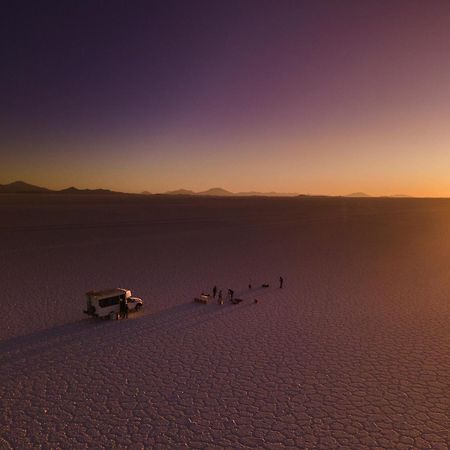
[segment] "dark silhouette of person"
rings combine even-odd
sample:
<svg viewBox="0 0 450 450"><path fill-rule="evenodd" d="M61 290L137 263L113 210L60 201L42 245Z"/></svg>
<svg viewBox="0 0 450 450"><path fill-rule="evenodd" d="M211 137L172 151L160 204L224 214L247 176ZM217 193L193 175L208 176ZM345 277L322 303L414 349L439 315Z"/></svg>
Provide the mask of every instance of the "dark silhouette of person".
<svg viewBox="0 0 450 450"><path fill-rule="evenodd" d="M128 308L126 303L126 299L124 298L123 297L120 301L120 314L122 318L128 318Z"/></svg>
<svg viewBox="0 0 450 450"><path fill-rule="evenodd" d="M219 304L223 304L222 294L222 290L219 290L218 297L218 302Z"/></svg>
<svg viewBox="0 0 450 450"><path fill-rule="evenodd" d="M252 285L250 281L248 285L249 290L253 289L252 288Z"/></svg>
<svg viewBox="0 0 450 450"><path fill-rule="evenodd" d="M279 287L280 289L284 287L283 286L284 281L283 277L280 276L279 279L279 284L280 282Z"/></svg>
<svg viewBox="0 0 450 450"><path fill-rule="evenodd" d="M213 298L215 298L217 293L217 288L215 285L213 288Z"/></svg>
<svg viewBox="0 0 450 450"><path fill-rule="evenodd" d="M233 301L234 291L232 289L228 289L228 293L230 298L230 301Z"/></svg>

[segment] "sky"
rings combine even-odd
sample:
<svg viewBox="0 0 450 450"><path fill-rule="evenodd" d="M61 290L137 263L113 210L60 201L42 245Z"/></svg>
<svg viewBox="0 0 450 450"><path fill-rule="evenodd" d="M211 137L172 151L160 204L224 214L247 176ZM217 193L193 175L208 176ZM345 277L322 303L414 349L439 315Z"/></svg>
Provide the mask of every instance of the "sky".
<svg viewBox="0 0 450 450"><path fill-rule="evenodd" d="M106 188L128 192L163 192L181 187L198 191L219 186L232 191L269 191L338 195L361 191L374 195L450 196L450 2L437 0L321 1L260 0L108 1L86 0L70 1L5 1L0 19L1 57L0 84L0 184L20 180L55 189L74 185L80 188Z"/></svg>

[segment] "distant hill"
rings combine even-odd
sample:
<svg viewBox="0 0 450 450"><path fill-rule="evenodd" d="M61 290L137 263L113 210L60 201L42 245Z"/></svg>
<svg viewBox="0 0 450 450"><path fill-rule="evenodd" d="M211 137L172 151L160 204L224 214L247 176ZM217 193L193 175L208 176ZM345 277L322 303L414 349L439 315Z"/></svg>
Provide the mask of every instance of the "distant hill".
<svg viewBox="0 0 450 450"><path fill-rule="evenodd" d="M9 184L0 185L0 193L39 193L52 192L49 189L41 187L26 183L22 181L17 181Z"/></svg>
<svg viewBox="0 0 450 450"><path fill-rule="evenodd" d="M140 193L143 195L151 195L151 192L150 192L146 190L145 190Z"/></svg>
<svg viewBox="0 0 450 450"><path fill-rule="evenodd" d="M179 190L169 191L164 194L169 195L196 195L195 191L183 189L177 189Z"/></svg>
<svg viewBox="0 0 450 450"><path fill-rule="evenodd" d="M356 193L352 193L345 196L348 197L361 197L359 198L366 197L371 197L370 195L362 192L354 192Z"/></svg>
<svg viewBox="0 0 450 450"><path fill-rule="evenodd" d="M236 195L231 192L224 189L222 188L217 187L206 190L206 191L199 192L195 195L204 196L231 196Z"/></svg>

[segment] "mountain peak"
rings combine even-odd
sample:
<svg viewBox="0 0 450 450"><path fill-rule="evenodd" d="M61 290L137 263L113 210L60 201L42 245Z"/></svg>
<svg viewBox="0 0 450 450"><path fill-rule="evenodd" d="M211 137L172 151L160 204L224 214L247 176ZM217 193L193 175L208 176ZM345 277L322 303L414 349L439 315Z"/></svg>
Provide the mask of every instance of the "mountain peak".
<svg viewBox="0 0 450 450"><path fill-rule="evenodd" d="M222 188L218 187L214 187L207 190L206 191L198 192L197 195L214 196L230 196L234 195L233 193Z"/></svg>
<svg viewBox="0 0 450 450"><path fill-rule="evenodd" d="M22 181L16 181L8 184L0 185L0 193L30 193L47 192L51 192L49 189L38 186L33 185Z"/></svg>
<svg viewBox="0 0 450 450"><path fill-rule="evenodd" d="M164 193L167 195L195 195L195 192L191 190L182 189L177 189L179 190L168 191Z"/></svg>

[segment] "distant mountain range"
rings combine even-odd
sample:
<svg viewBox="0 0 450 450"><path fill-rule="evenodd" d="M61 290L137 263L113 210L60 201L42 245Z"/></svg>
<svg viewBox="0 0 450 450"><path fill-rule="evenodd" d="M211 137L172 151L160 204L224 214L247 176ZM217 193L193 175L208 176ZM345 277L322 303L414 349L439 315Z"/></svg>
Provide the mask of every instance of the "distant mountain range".
<svg viewBox="0 0 450 450"><path fill-rule="evenodd" d="M0 193L47 193L70 194L123 194L123 193L105 189L80 189L75 187L71 187L60 190L54 190L34 185L21 181L17 181L9 184L0 185ZM287 194L271 192L267 193L257 192L246 192L234 193L218 187L216 187L200 192L195 192L191 190L181 189L167 192L163 195L196 196L213 196L220 197L243 196L295 196L298 194L290 193L285 193ZM143 190L142 195L151 195L151 193Z"/></svg>
<svg viewBox="0 0 450 450"><path fill-rule="evenodd" d="M17 181L8 184L0 185L0 193L11 193L15 194L24 193L39 193L43 194L47 193L58 194L121 194L125 193L104 189L80 189L75 187L71 187L60 190L54 190L34 185L21 181ZM252 196L269 197L318 197L318 196L292 193L262 192L254 191L234 193L219 187L215 187L204 191L196 192L185 189L180 189L166 192L161 195L182 196L200 196L223 197L248 197ZM363 192L356 192L343 196L345 197L364 198L373 197ZM399 195L386 196L393 198L407 198L410 196L398 194ZM140 195L153 195L147 191L143 191ZM326 196L320 196L319 197L328 197Z"/></svg>
<svg viewBox="0 0 450 450"><path fill-rule="evenodd" d="M54 190L34 185L21 181L17 181L9 184L0 185L0 193L47 193L70 194L123 194L122 192L118 192L106 189L80 189L75 187L71 187L60 190ZM243 196L295 196L298 194L290 193L285 194L272 192L268 193L254 192L246 192L234 193L218 187L214 187L205 191L197 192L191 190L181 189L167 192L163 195L196 196L213 196L220 197ZM150 191L143 191L141 195L151 195Z"/></svg>
<svg viewBox="0 0 450 450"><path fill-rule="evenodd" d="M59 190L53 190L46 188L26 183L22 181L18 181L8 184L0 185L0 193L49 193L72 194L114 194L120 192L115 192L110 190L104 189L79 189L74 187L70 187L65 189Z"/></svg>
<svg viewBox="0 0 450 450"><path fill-rule="evenodd" d="M219 187L215 187L205 191L195 192L191 190L181 189L165 192L165 195L193 196L215 196L220 197L243 196L254 196L277 197L293 197L299 195L296 193L288 193L266 192L258 192L254 191L248 192L241 192L235 193L224 189Z"/></svg>

